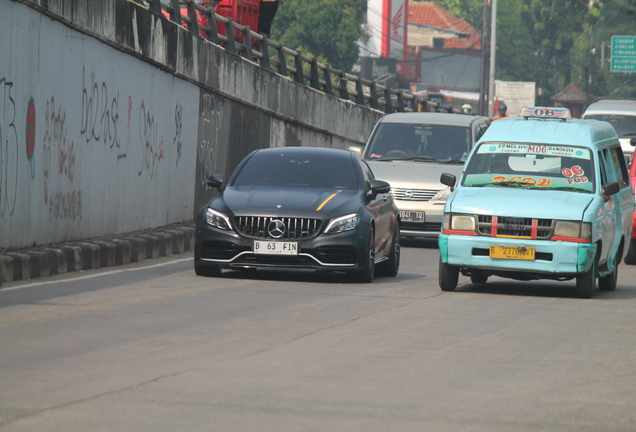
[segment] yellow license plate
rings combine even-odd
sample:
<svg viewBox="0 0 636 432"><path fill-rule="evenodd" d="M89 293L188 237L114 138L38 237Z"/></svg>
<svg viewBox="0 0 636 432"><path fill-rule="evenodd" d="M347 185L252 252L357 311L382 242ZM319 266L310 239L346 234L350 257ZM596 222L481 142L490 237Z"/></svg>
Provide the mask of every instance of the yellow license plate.
<svg viewBox="0 0 636 432"><path fill-rule="evenodd" d="M531 247L523 247L501 246L490 246L490 258L501 259L510 259L531 260L535 260L535 248Z"/></svg>

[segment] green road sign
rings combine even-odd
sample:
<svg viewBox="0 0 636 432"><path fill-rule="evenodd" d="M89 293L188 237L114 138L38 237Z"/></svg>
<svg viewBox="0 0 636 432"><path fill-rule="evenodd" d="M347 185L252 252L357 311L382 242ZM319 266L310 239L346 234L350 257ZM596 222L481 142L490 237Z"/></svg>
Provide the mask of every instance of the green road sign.
<svg viewBox="0 0 636 432"><path fill-rule="evenodd" d="M611 43L611 55L610 72L636 72L636 36L612 36Z"/></svg>

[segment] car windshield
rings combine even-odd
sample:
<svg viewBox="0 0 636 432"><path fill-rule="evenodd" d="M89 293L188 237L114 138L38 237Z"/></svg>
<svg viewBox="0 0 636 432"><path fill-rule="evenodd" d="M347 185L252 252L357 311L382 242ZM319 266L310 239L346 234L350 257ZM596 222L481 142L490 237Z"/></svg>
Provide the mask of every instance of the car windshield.
<svg viewBox="0 0 636 432"><path fill-rule="evenodd" d="M381 123L375 131L367 147L364 158L368 160L393 160L440 161L451 161L464 162L470 149L470 131L469 127L426 124L394 123Z"/></svg>
<svg viewBox="0 0 636 432"><path fill-rule="evenodd" d="M325 188L357 190L358 186L353 164L350 158L338 158L315 155L295 155L291 154L263 155L256 154L247 161L233 182L231 186L298 187Z"/></svg>
<svg viewBox="0 0 636 432"><path fill-rule="evenodd" d="M585 119L592 119L605 121L611 123L619 137L632 137L636 136L636 115L625 115L603 114L594 114L592 115L585 115Z"/></svg>
<svg viewBox="0 0 636 432"><path fill-rule="evenodd" d="M486 142L479 145L469 162L462 184L466 186L479 187L517 187L539 189L562 190L580 192L593 192L595 188L595 180L592 156L589 149L573 146L545 144L499 143L490 143Z"/></svg>

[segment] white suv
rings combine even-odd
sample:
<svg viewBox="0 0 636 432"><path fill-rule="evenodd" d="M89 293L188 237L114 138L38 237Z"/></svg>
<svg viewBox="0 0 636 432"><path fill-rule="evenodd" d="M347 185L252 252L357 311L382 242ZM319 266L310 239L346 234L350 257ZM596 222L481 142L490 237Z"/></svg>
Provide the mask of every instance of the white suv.
<svg viewBox="0 0 636 432"><path fill-rule="evenodd" d="M487 117L445 113L394 113L382 117L375 126L361 156L369 165L377 177L389 182L391 186L391 193L400 212L401 220L401 235L405 237L422 237L437 238L441 230L443 208L451 189L440 182L440 174L444 172L459 175L466 159L475 142L479 139L490 125L490 121Z"/></svg>

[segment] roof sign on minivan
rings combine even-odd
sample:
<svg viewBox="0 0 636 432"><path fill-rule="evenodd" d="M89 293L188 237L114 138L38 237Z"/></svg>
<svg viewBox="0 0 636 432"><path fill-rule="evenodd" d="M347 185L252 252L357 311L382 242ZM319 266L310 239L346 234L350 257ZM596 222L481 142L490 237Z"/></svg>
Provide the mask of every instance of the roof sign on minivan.
<svg viewBox="0 0 636 432"><path fill-rule="evenodd" d="M520 116L527 118L531 117L536 118L551 118L562 119L571 118L571 114L569 109L565 108L557 107L545 107L527 106L522 108L520 112Z"/></svg>

